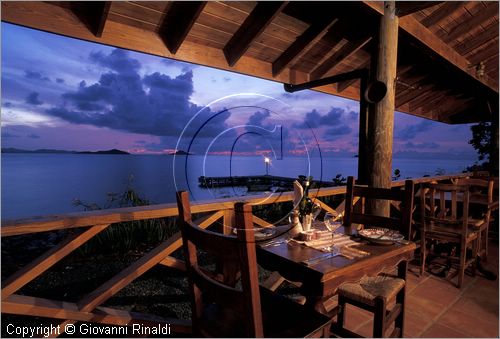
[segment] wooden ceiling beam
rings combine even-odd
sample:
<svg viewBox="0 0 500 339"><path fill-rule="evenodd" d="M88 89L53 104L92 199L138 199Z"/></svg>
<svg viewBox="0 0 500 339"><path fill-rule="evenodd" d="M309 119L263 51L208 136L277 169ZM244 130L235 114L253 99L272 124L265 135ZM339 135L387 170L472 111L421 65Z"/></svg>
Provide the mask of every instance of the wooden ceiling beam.
<svg viewBox="0 0 500 339"><path fill-rule="evenodd" d="M310 74L311 80L315 80L320 78L333 68L354 54L372 40L372 37L364 37L354 41L349 41L344 45L335 53L321 64L314 69Z"/></svg>
<svg viewBox="0 0 500 339"><path fill-rule="evenodd" d="M437 9L428 16L421 21L422 25L428 28L429 27L437 24L447 17L448 17L458 9L463 7L466 1L445 1L444 4Z"/></svg>
<svg viewBox="0 0 500 339"><path fill-rule="evenodd" d="M232 68L243 55L250 46L253 41L264 31L287 4L289 2L268 1L258 2L258 3L226 45L223 49L224 54L228 63Z"/></svg>
<svg viewBox="0 0 500 339"><path fill-rule="evenodd" d="M78 1L68 3L71 10L89 30L93 34L97 37L101 37L103 32L108 15L111 4L111 1L90 1L88 2Z"/></svg>
<svg viewBox="0 0 500 339"><path fill-rule="evenodd" d="M330 19L315 23L314 23L287 48L272 64L272 71L273 77L279 74L286 67L297 60L303 55L308 52L317 40L322 38L328 31L339 19Z"/></svg>
<svg viewBox="0 0 500 339"><path fill-rule="evenodd" d="M486 8L480 11L469 19L462 22L449 31L447 35L443 36L443 40L446 42L449 42L458 38L467 33L473 29L480 26L482 24L493 17L498 14L499 7L497 2L491 4Z"/></svg>
<svg viewBox="0 0 500 339"><path fill-rule="evenodd" d="M443 2L441 1L397 1L396 4L396 13L400 18L414 13L421 10L438 5Z"/></svg>
<svg viewBox="0 0 500 339"><path fill-rule="evenodd" d="M206 1L174 1L165 16L164 20L160 26L159 34L169 51L173 54L177 53L178 50L184 41L195 22L203 10L206 4Z"/></svg>
<svg viewBox="0 0 500 339"><path fill-rule="evenodd" d="M464 55L469 53L487 43L499 36L499 28L497 23L491 25L483 32L479 35L474 37L473 39L469 39L465 40L455 47L455 48L459 54Z"/></svg>
<svg viewBox="0 0 500 339"><path fill-rule="evenodd" d="M498 93L498 83L486 75L481 78L476 77L475 70L470 68L470 64L468 60L457 52L449 45L439 38L417 20L411 16L406 16L399 19L399 27L422 44L435 54L439 56L446 61L463 72L466 73L472 78ZM382 14L383 12L383 3L378 1L363 1L363 4L377 13ZM499 6L497 2L495 6Z"/></svg>

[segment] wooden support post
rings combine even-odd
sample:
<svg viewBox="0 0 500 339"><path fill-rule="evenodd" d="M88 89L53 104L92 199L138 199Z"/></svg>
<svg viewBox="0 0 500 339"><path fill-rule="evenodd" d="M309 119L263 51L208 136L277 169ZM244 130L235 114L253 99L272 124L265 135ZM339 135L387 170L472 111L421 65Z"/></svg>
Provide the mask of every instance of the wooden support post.
<svg viewBox="0 0 500 339"><path fill-rule="evenodd" d="M358 183L363 184L367 184L368 180L368 170L367 165L368 161L367 158L368 154L367 150L368 132L368 102L365 100L364 95L365 91L366 91L368 78L365 76L360 79L360 93L359 116L359 129L358 152Z"/></svg>
<svg viewBox="0 0 500 339"><path fill-rule="evenodd" d="M387 188L391 188L392 166L392 150L393 134L395 99L395 83L397 64L398 26L398 18L396 15L396 5L394 1L386 1L384 4L384 14L381 19L378 43L378 49L376 67L373 71L376 75L376 79L386 84L387 88L386 96L379 102L370 106L371 110L368 121L368 145L370 150L368 156L368 185L374 187ZM368 203L368 210L376 214L383 216L389 216L390 206L387 201L373 201Z"/></svg>

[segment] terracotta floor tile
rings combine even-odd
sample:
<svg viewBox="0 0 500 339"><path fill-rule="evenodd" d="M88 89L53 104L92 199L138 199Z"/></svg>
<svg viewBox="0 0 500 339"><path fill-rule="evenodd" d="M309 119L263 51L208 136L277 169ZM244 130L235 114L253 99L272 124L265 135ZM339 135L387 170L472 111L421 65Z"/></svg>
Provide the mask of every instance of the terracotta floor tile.
<svg viewBox="0 0 500 339"><path fill-rule="evenodd" d="M449 309L443 316L438 319L437 323L450 327L457 331L461 332L467 335L479 338L486 337L498 337L498 319L495 321L489 321L475 316L470 312L465 313L460 311Z"/></svg>
<svg viewBox="0 0 500 339"><path fill-rule="evenodd" d="M461 312L473 315L474 317L482 319L489 322L498 322L499 312L498 305L499 307L498 301L486 301L469 298L462 298L449 309L446 312L443 316L449 313L453 314L456 312Z"/></svg>
<svg viewBox="0 0 500 339"><path fill-rule="evenodd" d="M423 333L421 337L426 338L462 338L471 337L466 334L461 332L459 332L453 329L438 323L436 323L433 325Z"/></svg>
<svg viewBox="0 0 500 339"><path fill-rule="evenodd" d="M371 338L369 337L373 337L373 320L372 320L362 325L355 330L353 331L356 333L364 337Z"/></svg>
<svg viewBox="0 0 500 339"><path fill-rule="evenodd" d="M414 314L422 318L426 322L430 322L436 319L444 310L445 306L433 300L430 300L426 298L421 298L413 295L409 295L406 299L406 311Z"/></svg>
<svg viewBox="0 0 500 339"><path fill-rule="evenodd" d="M348 304L347 306L345 322L345 326L347 329L355 331L359 327L372 319L373 315L372 313Z"/></svg>
<svg viewBox="0 0 500 339"><path fill-rule="evenodd" d="M405 323L404 327L405 327L403 335L405 337L419 337L422 333L423 329L430 325L431 321L426 317L422 317L421 314L415 313L407 309L405 313Z"/></svg>
<svg viewBox="0 0 500 339"><path fill-rule="evenodd" d="M414 290L409 293L409 296L413 296L419 298L427 300L432 301L443 306L447 306L451 304L456 301L461 293L461 290L455 287L448 282L434 277L431 277L425 281L417 286Z"/></svg>

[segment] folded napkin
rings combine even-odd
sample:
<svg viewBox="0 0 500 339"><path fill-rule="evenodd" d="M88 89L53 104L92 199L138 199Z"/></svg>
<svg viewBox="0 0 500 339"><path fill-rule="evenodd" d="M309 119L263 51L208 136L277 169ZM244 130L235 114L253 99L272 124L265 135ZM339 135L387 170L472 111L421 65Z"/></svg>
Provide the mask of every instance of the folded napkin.
<svg viewBox="0 0 500 339"><path fill-rule="evenodd" d="M301 200L303 196L303 189L300 183L296 180L293 182L294 194L294 200L293 198L294 209L297 210L299 209L299 205Z"/></svg>
<svg viewBox="0 0 500 339"><path fill-rule="evenodd" d="M351 239L348 235L340 234L335 234L332 241L331 232L327 231L320 231L318 238L313 240L307 241L302 241L294 239L290 240L324 252L329 252L332 245L337 247L342 253L347 255L346 256L355 258L367 256L371 254L368 252L353 248L354 247L362 244Z"/></svg>

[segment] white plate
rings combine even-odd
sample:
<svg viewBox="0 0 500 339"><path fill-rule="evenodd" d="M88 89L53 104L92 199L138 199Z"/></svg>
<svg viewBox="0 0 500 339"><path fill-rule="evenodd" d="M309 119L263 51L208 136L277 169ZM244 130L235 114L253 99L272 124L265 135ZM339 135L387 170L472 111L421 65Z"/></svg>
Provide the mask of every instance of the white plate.
<svg viewBox="0 0 500 339"><path fill-rule="evenodd" d="M369 228L358 231L360 237L373 243L382 244L388 244L386 245L392 244L396 241L405 238L399 232L394 230L390 230L386 228Z"/></svg>

